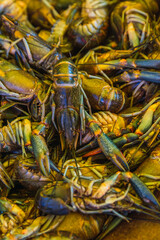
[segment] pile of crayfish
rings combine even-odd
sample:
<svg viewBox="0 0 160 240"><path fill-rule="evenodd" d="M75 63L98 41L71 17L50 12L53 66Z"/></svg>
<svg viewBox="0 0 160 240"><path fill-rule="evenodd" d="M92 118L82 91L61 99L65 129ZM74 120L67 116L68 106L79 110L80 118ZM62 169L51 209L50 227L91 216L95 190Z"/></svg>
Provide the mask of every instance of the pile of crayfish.
<svg viewBox="0 0 160 240"><path fill-rule="evenodd" d="M0 157L0 240L33 240L37 239L66 240L102 240L107 239L107 234L114 230L122 221L131 221L133 212L138 216L145 215L146 219L160 221L160 204L156 194L160 188L160 38L160 2L156 0L123 1L113 0L82 0L78 2L74 0L25 0L0 0Z"/></svg>

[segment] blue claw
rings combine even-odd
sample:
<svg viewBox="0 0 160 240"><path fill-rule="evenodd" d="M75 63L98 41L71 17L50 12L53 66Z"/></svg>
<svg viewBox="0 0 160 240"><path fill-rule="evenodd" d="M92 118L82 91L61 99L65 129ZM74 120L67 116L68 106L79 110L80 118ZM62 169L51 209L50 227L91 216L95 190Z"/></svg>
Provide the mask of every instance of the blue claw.
<svg viewBox="0 0 160 240"><path fill-rule="evenodd" d="M125 179L129 181L139 197L140 197L142 201L146 203L150 208L150 206L154 206L156 209L160 210L160 204L154 195L145 184L146 183L144 183L134 174L130 172L125 172L121 174L123 175Z"/></svg>
<svg viewBox="0 0 160 240"><path fill-rule="evenodd" d="M127 162L125 158L121 152L118 148L108 136L104 133L103 132L100 127L90 115L85 111L85 115L87 123L88 124L90 129L93 133L102 151L106 157L110 160L122 171L129 171L129 167Z"/></svg>

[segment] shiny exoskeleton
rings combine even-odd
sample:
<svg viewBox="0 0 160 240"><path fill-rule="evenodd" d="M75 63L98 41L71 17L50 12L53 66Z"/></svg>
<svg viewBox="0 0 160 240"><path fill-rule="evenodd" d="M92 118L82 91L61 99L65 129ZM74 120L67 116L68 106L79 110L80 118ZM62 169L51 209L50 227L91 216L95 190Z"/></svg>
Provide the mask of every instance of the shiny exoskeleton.
<svg viewBox="0 0 160 240"><path fill-rule="evenodd" d="M151 1L149 0L145 1L141 0L143 1L125 1L121 2L121 0L115 7L111 15L111 24L114 31L119 40L122 44L123 49L128 49L130 45L131 46L135 47L142 43L146 38L150 36L151 32L151 17L158 12L159 9L157 1Z"/></svg>
<svg viewBox="0 0 160 240"><path fill-rule="evenodd" d="M78 71L75 65L68 59L65 58L58 61L53 70L53 81L54 79L53 87L53 91L51 97L52 119L53 123L58 126L58 129L60 137L62 152L65 148L72 150L72 154L75 158L74 151L76 148L79 134L80 132L80 136L85 130L85 120L91 130L94 134L100 146L105 154L114 164L118 166L120 170L129 170L126 160L120 151L112 142L102 131L98 124L95 123L92 118L84 109L83 101L83 97L85 97L91 114L90 105L86 96L81 86L81 80L78 76Z"/></svg>
<svg viewBox="0 0 160 240"><path fill-rule="evenodd" d="M96 45L101 43L105 38L107 34L108 24L108 12L107 5L109 4L108 1L101 0L97 1L88 0L84 1L83 0L80 16L74 18L73 22L68 32L69 38L72 39L73 43L77 46L81 48L85 45L86 48L90 48L96 46Z"/></svg>
<svg viewBox="0 0 160 240"><path fill-rule="evenodd" d="M25 1L17 0L1 0L0 3L0 12L1 16L3 14L9 15L8 16L12 17L17 20L23 21L23 22L27 23L27 13L26 9L27 7L27 3Z"/></svg>
<svg viewBox="0 0 160 240"><path fill-rule="evenodd" d="M83 98L84 93L83 92L80 81L78 78L78 71L74 63L66 58L63 58L56 63L53 70L53 78L54 82L53 84L52 101L52 118L53 122L55 122L58 127L58 129L60 136L62 151L67 147L70 149L76 149L79 133L82 133L84 131L85 121L84 113Z"/></svg>
<svg viewBox="0 0 160 240"><path fill-rule="evenodd" d="M82 81L82 86L87 96L90 101L90 104L93 110L99 110L108 111L116 113L120 112L127 104L128 99L127 98L125 94L121 89L114 87L110 86L108 83L107 84L103 78L97 77L97 78L93 76L89 78L83 75L81 75Z"/></svg>
<svg viewBox="0 0 160 240"><path fill-rule="evenodd" d="M136 174L129 172L121 172L119 171L112 175L106 179L92 179L89 183L87 187L82 186L78 186L77 182L71 182L67 183L61 182L55 186L51 184L46 185L43 189L37 193L36 200L38 207L43 211L48 214L64 215L70 212L74 212L79 211L84 214L100 214L104 213L111 214L115 215L123 219L127 219L120 213L126 210L126 206L129 211L143 211L143 203L147 204L148 209L147 210L152 212L152 207L159 211L160 207L158 200L156 198L143 182L138 178ZM116 183L122 181L122 180L129 183L127 190L115 188ZM128 194L131 186L132 186L138 197L142 202L135 200L134 197L132 199L132 194ZM97 187L96 183L101 184ZM147 211L144 211L145 214L148 214Z"/></svg>
<svg viewBox="0 0 160 240"><path fill-rule="evenodd" d="M6 32L14 42L13 42L8 50L7 48L7 54L14 45L18 47L21 51L22 55L24 55L27 59L29 63L30 64L41 69L45 70L45 71L53 67L51 66L56 63L56 61L60 59L62 54L58 53L58 52L56 48L51 48L53 47L41 38L39 37L35 31L32 31L27 28L19 22L7 17L8 16L2 15L1 20Z"/></svg>

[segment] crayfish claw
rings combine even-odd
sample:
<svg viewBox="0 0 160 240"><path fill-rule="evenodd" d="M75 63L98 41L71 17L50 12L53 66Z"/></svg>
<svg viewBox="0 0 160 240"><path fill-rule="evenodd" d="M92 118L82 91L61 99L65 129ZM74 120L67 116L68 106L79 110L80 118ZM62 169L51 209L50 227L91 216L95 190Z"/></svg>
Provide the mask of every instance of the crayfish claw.
<svg viewBox="0 0 160 240"><path fill-rule="evenodd" d="M47 222L50 216L40 216L33 220L33 222L28 226L24 229L18 227L14 228L11 232L8 232L4 238L1 239L4 240L8 240L12 239L17 240L24 239L28 239L28 238L36 236L36 235L40 230L43 225Z"/></svg>
<svg viewBox="0 0 160 240"><path fill-rule="evenodd" d="M14 187L14 183L13 182L9 176L2 163L0 163L0 175L2 183L8 188L11 189L9 188Z"/></svg>
<svg viewBox="0 0 160 240"><path fill-rule="evenodd" d="M12 215L16 217L19 222L22 223L26 215L25 214L23 210L13 201L12 200L5 197L1 197L0 200L0 209L1 213L6 212L10 213L11 214L10 216Z"/></svg>
<svg viewBox="0 0 160 240"><path fill-rule="evenodd" d="M113 156L112 154L112 160L115 165L122 171L129 171L129 166L124 156L118 148L113 150L115 151L114 154Z"/></svg>
<svg viewBox="0 0 160 240"><path fill-rule="evenodd" d="M135 191L138 195L142 201L148 205L149 205L149 208L155 207L153 208L160 210L160 204L156 197L154 195L146 185L146 184L142 182L136 174L129 172L126 172L122 173L123 177L130 182Z"/></svg>
<svg viewBox="0 0 160 240"><path fill-rule="evenodd" d="M50 162L50 166L51 170L56 171L58 173L62 174L62 173L54 164L51 160L49 160Z"/></svg>
<svg viewBox="0 0 160 240"><path fill-rule="evenodd" d="M40 168L42 172L45 176L48 176L50 172L50 171L49 156L42 154L41 153L40 158L38 161Z"/></svg>
<svg viewBox="0 0 160 240"><path fill-rule="evenodd" d="M121 152L111 139L103 132L101 128L96 122L92 116L90 116L85 110L85 113L86 121L91 131L94 135L99 145L99 146L106 157L107 158L113 162L121 171L128 171L129 169L129 167L127 161Z"/></svg>
<svg viewBox="0 0 160 240"><path fill-rule="evenodd" d="M33 150L36 160L38 163L42 172L45 176L48 176L50 172L50 164L49 159L50 161L49 155L49 151L46 143L43 137L44 136L33 134L31 137L31 141Z"/></svg>

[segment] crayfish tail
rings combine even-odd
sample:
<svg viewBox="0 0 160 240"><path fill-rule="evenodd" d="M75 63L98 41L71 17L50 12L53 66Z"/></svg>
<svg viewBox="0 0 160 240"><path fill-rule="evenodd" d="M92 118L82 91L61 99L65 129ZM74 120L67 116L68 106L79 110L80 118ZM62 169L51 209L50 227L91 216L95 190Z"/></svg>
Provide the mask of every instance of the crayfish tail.
<svg viewBox="0 0 160 240"><path fill-rule="evenodd" d="M67 147L70 149L74 148L75 150L77 146L77 143L79 135L79 126L78 128L79 120L79 116L77 112L74 109L70 108L66 108L68 109L63 109L59 114L58 119L59 125L58 123L60 138L62 150L63 152L66 146Z"/></svg>

